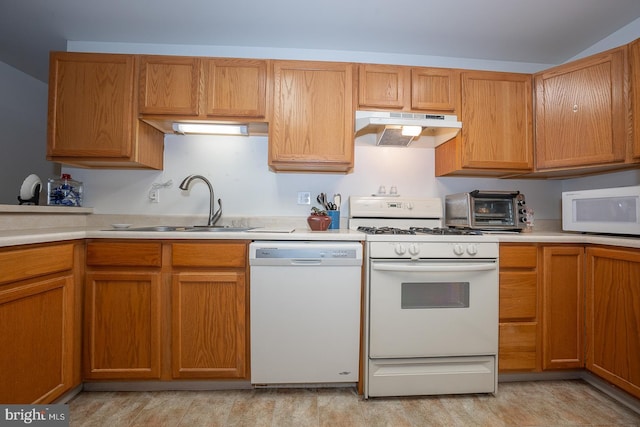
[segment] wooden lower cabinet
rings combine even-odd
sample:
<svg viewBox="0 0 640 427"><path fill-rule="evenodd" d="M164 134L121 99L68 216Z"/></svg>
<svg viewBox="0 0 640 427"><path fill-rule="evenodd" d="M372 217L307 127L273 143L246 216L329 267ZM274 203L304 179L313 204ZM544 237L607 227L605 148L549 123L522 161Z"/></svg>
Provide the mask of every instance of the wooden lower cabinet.
<svg viewBox="0 0 640 427"><path fill-rule="evenodd" d="M500 372L525 371L535 371L540 369L539 344L539 328L538 279L537 244L500 244L500 271L499 280L500 292L499 315L499 346L498 365Z"/></svg>
<svg viewBox="0 0 640 427"><path fill-rule="evenodd" d="M74 269L82 253L81 243L66 243L39 245L5 249L0 252L0 349L0 401L4 404L43 404L50 403L80 383L79 335L80 327L80 309L79 290Z"/></svg>
<svg viewBox="0 0 640 427"><path fill-rule="evenodd" d="M542 322L543 326L542 363L543 370L579 368L584 367L584 289L583 282L584 260L584 246L564 246L546 246L542 248L542 303L543 309Z"/></svg>
<svg viewBox="0 0 640 427"><path fill-rule="evenodd" d="M588 247L586 253L587 274L586 283L586 307L587 343L586 368L640 399L640 250L604 247Z"/></svg>
<svg viewBox="0 0 640 427"><path fill-rule="evenodd" d="M172 297L172 374L174 378L244 378L246 374L245 321L245 272L223 271L221 272L188 272L178 273L173 276Z"/></svg>
<svg viewBox="0 0 640 427"><path fill-rule="evenodd" d="M161 374L160 363L162 351L161 344L161 272L139 272L102 271L86 273L85 353L84 376L88 379L132 379L136 378L159 379Z"/></svg>
<svg viewBox="0 0 640 427"><path fill-rule="evenodd" d="M227 242L189 242L173 243L172 248L171 260L173 274L172 285L171 335L172 339L172 378L234 378L239 379L248 377L248 352L247 337L248 317L246 271L248 264L248 242L239 241Z"/></svg>
<svg viewBox="0 0 640 427"><path fill-rule="evenodd" d="M87 246L85 288L85 317L83 374L85 379L159 379L161 375L161 364L162 346L161 342L163 297L162 290L162 243L154 241L88 241Z"/></svg>
<svg viewBox="0 0 640 427"><path fill-rule="evenodd" d="M247 315L246 296L247 241L210 242L184 241L179 242L159 241L94 241L88 242L85 310L84 377L88 380L244 379L248 377Z"/></svg>

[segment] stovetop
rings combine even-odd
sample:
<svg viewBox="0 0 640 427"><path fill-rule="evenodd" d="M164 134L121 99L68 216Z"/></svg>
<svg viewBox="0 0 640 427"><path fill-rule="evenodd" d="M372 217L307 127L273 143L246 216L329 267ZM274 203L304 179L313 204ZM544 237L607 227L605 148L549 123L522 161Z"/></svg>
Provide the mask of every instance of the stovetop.
<svg viewBox="0 0 640 427"><path fill-rule="evenodd" d="M478 230L464 228L418 227L411 226L407 228L403 228L388 226L383 226L379 227L373 226L360 226L356 229L367 234L384 235L430 235L439 236L443 235L454 236L459 236L482 235L483 233Z"/></svg>

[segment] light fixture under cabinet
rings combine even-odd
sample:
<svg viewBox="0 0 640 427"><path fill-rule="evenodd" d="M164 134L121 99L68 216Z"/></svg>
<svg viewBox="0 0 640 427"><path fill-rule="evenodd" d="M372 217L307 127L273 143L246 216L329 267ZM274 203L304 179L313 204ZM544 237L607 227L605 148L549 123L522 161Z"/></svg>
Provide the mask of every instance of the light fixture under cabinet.
<svg viewBox="0 0 640 427"><path fill-rule="evenodd" d="M230 124L193 123L173 123L173 130L179 134L206 134L229 135L236 135L249 136L248 125Z"/></svg>

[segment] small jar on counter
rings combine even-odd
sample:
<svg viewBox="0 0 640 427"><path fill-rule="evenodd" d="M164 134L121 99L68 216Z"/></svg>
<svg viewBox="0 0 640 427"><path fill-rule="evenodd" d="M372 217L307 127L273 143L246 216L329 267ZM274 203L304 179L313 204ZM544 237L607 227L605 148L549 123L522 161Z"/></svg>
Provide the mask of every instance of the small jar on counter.
<svg viewBox="0 0 640 427"><path fill-rule="evenodd" d="M82 182L73 180L69 174L64 174L59 178L48 178L47 205L54 205L76 207L82 206L83 196L83 186Z"/></svg>

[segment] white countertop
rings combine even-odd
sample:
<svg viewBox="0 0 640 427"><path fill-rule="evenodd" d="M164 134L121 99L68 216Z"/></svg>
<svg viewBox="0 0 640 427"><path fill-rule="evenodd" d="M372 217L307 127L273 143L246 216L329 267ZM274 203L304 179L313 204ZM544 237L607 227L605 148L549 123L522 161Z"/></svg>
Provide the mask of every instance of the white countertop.
<svg viewBox="0 0 640 427"><path fill-rule="evenodd" d="M188 231L164 232L130 231L109 230L108 228L66 227L8 230L0 230L0 247L88 238L121 239L161 239L172 240L179 239L202 240L228 240L232 239L247 240L307 240L330 241L366 241L366 234L346 229L321 231L313 231L304 227L296 229L292 233L274 232L198 232ZM498 234L494 235L500 243L541 243L574 244L597 244L636 248L640 248L640 237L615 236L558 232L534 232L532 233L506 234Z"/></svg>
<svg viewBox="0 0 640 427"><path fill-rule="evenodd" d="M77 227L65 227L61 228L51 228L12 230L0 230L0 247L9 246L89 238L122 239L158 239L173 240L178 239L201 240L227 240L231 239L242 240L302 240L345 241L360 241L365 240L365 234L360 232L345 229L321 231L312 231L308 229L295 229L292 233L274 232L214 232L182 231L160 232L112 230L95 228Z"/></svg>

